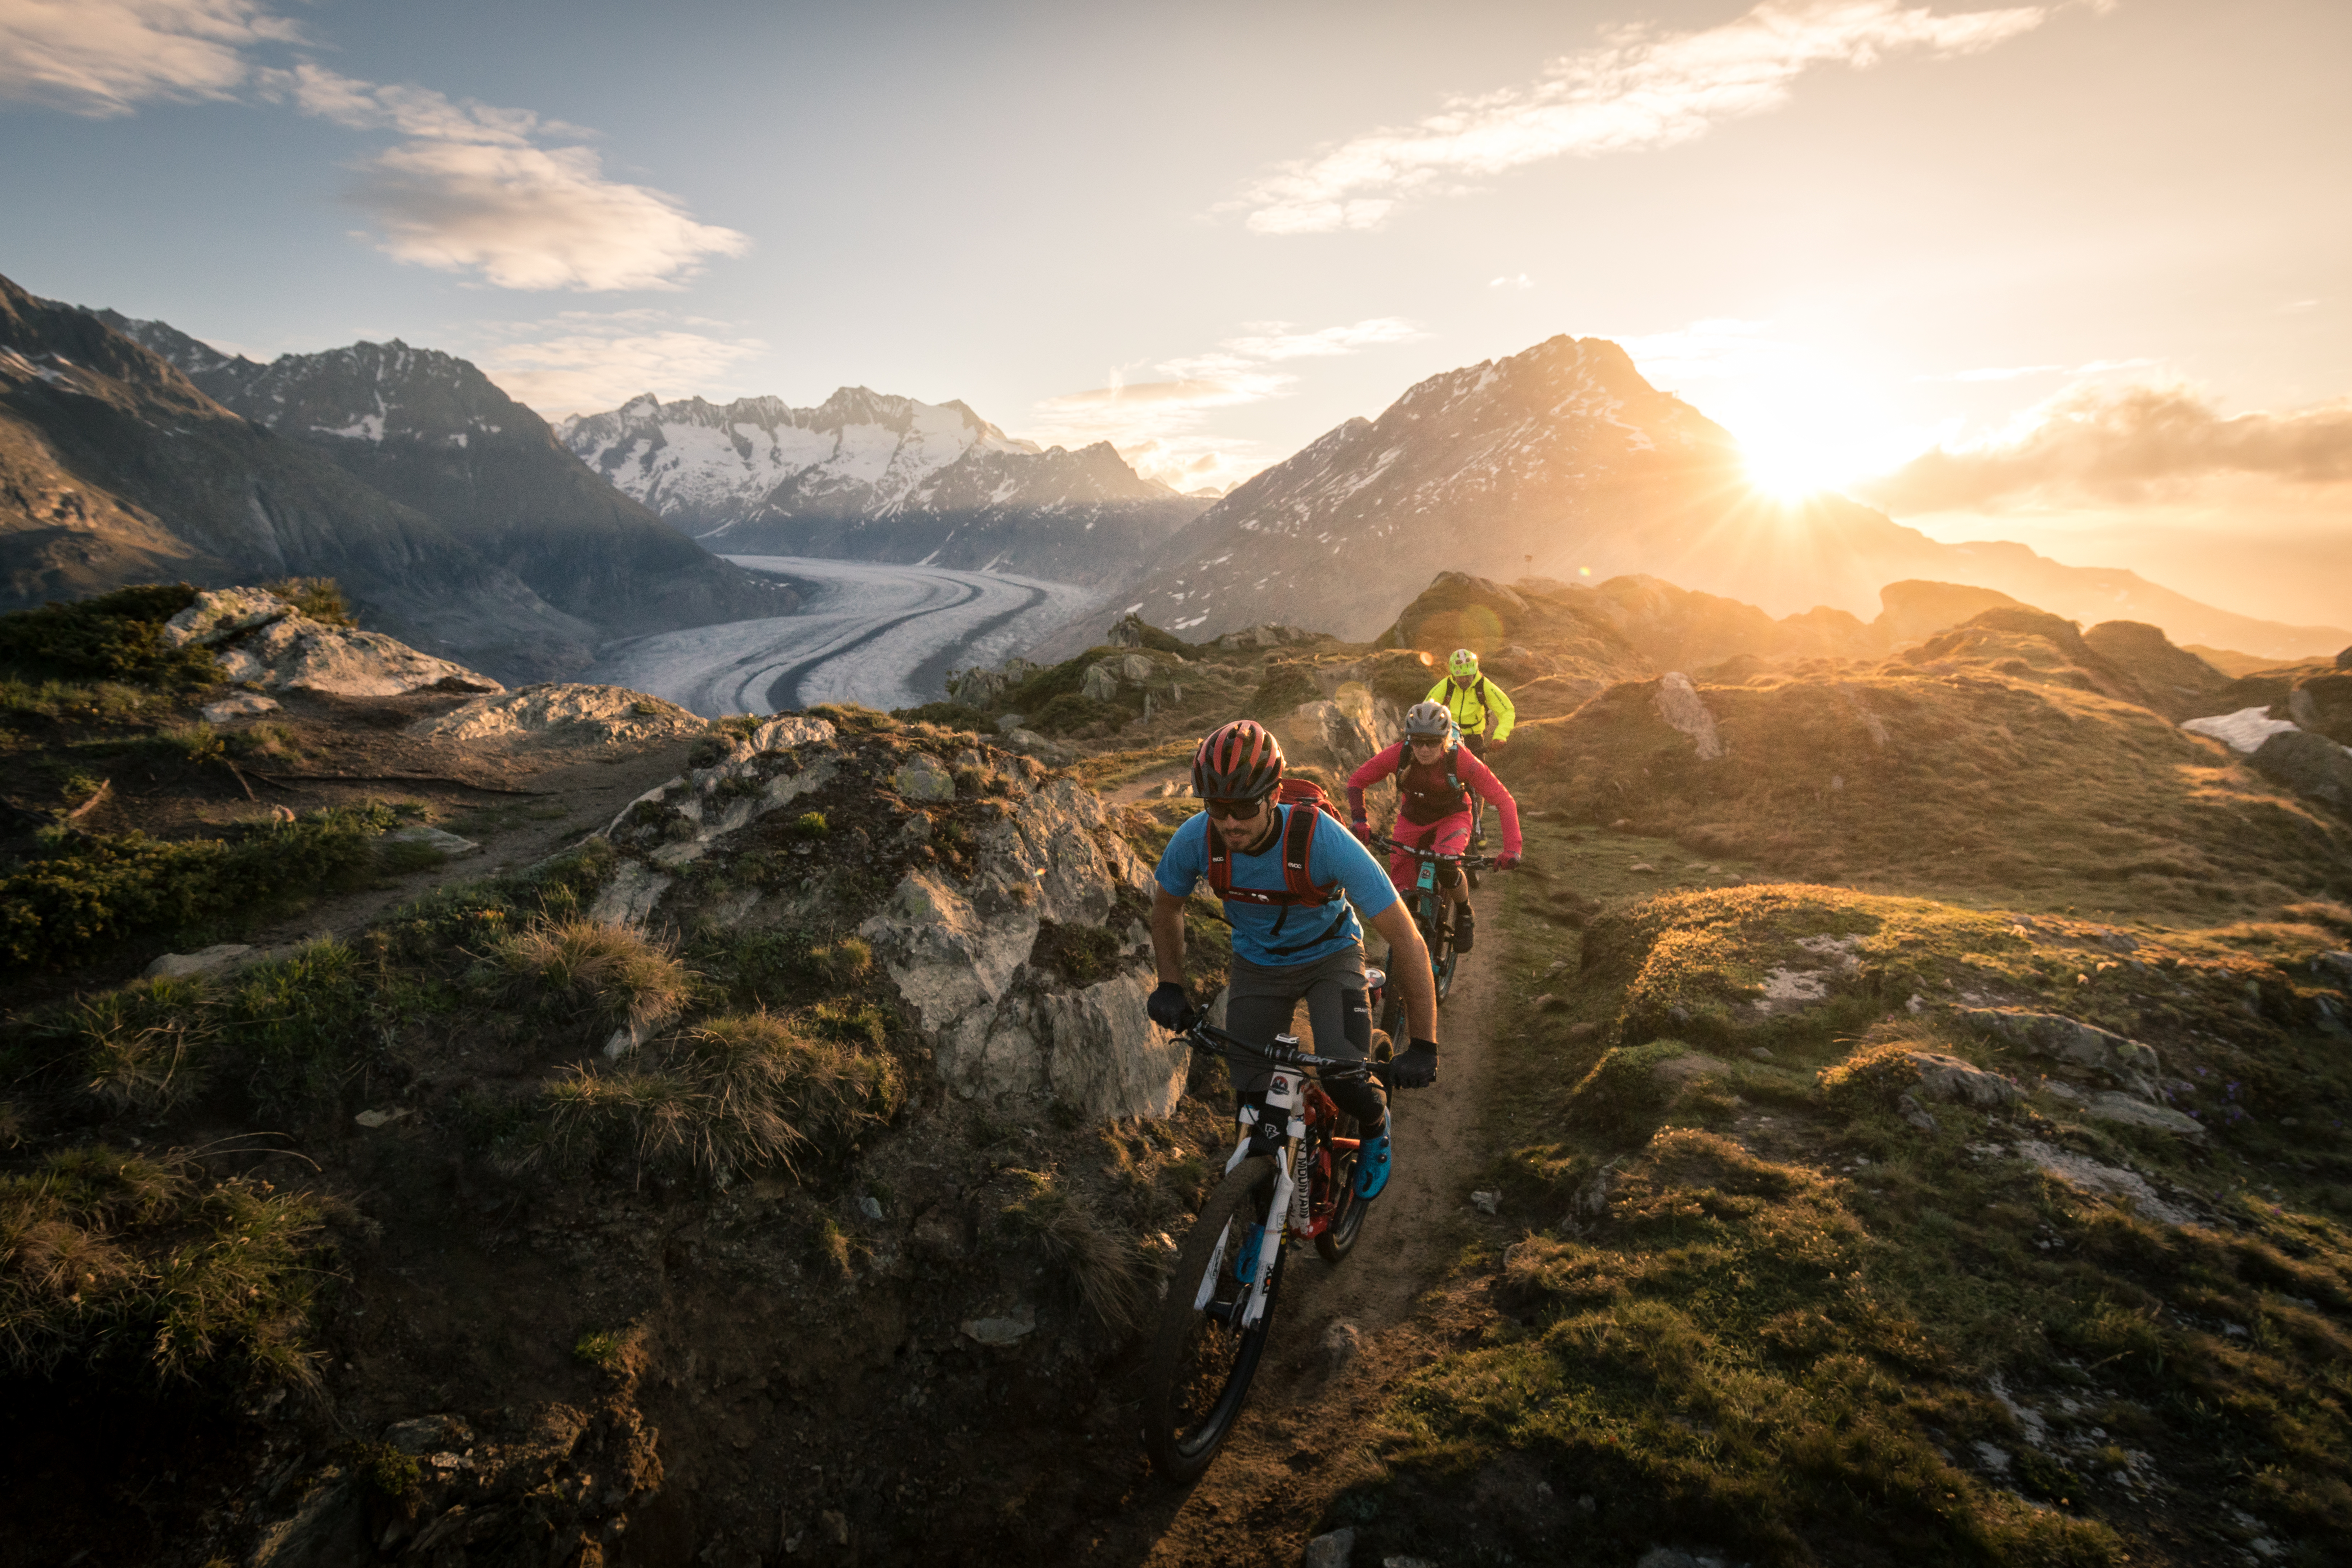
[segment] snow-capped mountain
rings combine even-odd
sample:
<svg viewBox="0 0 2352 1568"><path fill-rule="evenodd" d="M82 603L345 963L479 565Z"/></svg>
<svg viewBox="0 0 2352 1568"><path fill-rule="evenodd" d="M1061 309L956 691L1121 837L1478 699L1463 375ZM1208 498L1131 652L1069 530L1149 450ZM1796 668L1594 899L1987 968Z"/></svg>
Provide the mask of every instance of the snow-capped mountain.
<svg viewBox="0 0 2352 1568"><path fill-rule="evenodd" d="M2161 625L2174 640L2258 650L2326 646L2326 628L2295 628L2218 610L2118 570L2064 566L2012 543L1944 544L1862 505L1828 494L1790 505L1760 494L1748 482L1735 438L1677 397L1652 387L1616 343L1559 335L1516 355L1442 374L1412 386L1375 420L1353 418L1232 491L1113 593L1150 622L1192 639L1272 620L1362 640L1376 636L1442 570L1506 580L1536 575L1580 584L1643 574L1789 615L1826 605L1868 617L1885 584L1914 578L1990 587L2063 615L2101 621L2126 616ZM1100 635L1092 621L1073 625L1033 652L1061 657Z"/></svg>
<svg viewBox="0 0 2352 1568"><path fill-rule="evenodd" d="M665 404L646 394L606 414L572 416L557 428L560 438L590 468L712 547L738 554L780 554L930 563L1092 583L1129 572L1209 504L1140 477L1106 443L1074 452L1009 437L959 400L935 404L846 386L814 408L795 408L774 397L743 398L721 406L696 397Z"/></svg>
<svg viewBox="0 0 2352 1568"><path fill-rule="evenodd" d="M720 406L696 397L664 404L646 394L608 413L568 417L556 427L562 444L609 481L691 533L706 534L774 509L794 515L875 515L898 502L928 478L971 450L1036 453L1034 444L1012 440L958 400L938 405L845 386L814 408L796 408L773 396L742 398Z"/></svg>
<svg viewBox="0 0 2352 1568"><path fill-rule="evenodd" d="M777 581L723 562L581 466L538 414L509 397L469 361L399 342L358 343L316 353L284 355L266 364L220 353L163 322L92 313L173 364L204 392L248 421L318 450L375 490L429 516L486 556L509 568L547 601L609 636L625 636L786 612L795 601Z"/></svg>

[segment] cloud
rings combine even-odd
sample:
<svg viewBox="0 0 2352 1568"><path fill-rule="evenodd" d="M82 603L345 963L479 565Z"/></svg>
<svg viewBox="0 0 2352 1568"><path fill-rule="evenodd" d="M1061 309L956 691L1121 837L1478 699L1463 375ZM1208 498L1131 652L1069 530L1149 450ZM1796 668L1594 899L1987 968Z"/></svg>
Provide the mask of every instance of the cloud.
<svg viewBox="0 0 2352 1568"><path fill-rule="evenodd" d="M2061 373L2080 376L2103 374L2121 370L2145 368L2157 363L2153 359L2139 357L2121 360L2095 360L2072 366L2056 363L1998 367L1979 367L1945 374L1921 374L1913 379L1923 382L1948 381L1961 383L1997 382Z"/></svg>
<svg viewBox="0 0 2352 1568"><path fill-rule="evenodd" d="M2187 387L2141 386L2116 391L2096 386L2075 387L2025 415L2011 430L1971 447L1930 449L1883 478L1855 486L1855 492L1903 515L1964 510L1997 510L2028 504L2126 503L2170 499L2199 480L2233 475L2254 476L2297 486L2352 481L2352 399L2278 414L2257 412L2225 417L2208 400Z"/></svg>
<svg viewBox="0 0 2352 1568"><path fill-rule="evenodd" d="M695 329L728 330L728 323L642 309L617 312L567 311L544 321L505 323L496 330L504 340L475 355L477 362L499 386L544 416L605 411L649 390L663 397L726 395L725 383L736 367L768 352L762 341Z"/></svg>
<svg viewBox="0 0 2352 1568"><path fill-rule="evenodd" d="M1203 429L1213 412L1288 395L1299 377L1273 366L1293 360L1339 356L1427 335L1411 321L1388 316L1301 333L1286 322L1247 322L1243 335L1223 340L1210 352L1160 362L1152 368L1173 379L1130 383L1116 373L1108 386L1052 397L1038 404L1029 437L1042 444L1076 447L1108 439L1139 472L1180 489L1228 489L1267 465L1260 443L1212 435Z"/></svg>
<svg viewBox="0 0 2352 1568"><path fill-rule="evenodd" d="M1518 289L1527 289L1533 286L1529 276L1523 272L1515 277L1507 275L1498 276L1489 280L1487 287L1491 289L1513 288Z"/></svg>
<svg viewBox="0 0 2352 1568"><path fill-rule="evenodd" d="M604 179L597 154L583 147L551 149L448 141L412 141L363 161L349 197L382 226L379 247L401 261L452 271L476 271L493 286L526 289L672 289L710 255L740 255L749 248L748 236L694 220L676 199L654 189Z"/></svg>
<svg viewBox="0 0 2352 1568"><path fill-rule="evenodd" d="M221 100L235 97L248 86L258 70L248 51L259 47L299 43L302 36L296 23L271 14L254 0L8 0L0 6L0 98L96 118L132 114L140 102Z"/></svg>
<svg viewBox="0 0 2352 1568"><path fill-rule="evenodd" d="M343 76L304 58L285 66L263 65L257 49L307 43L297 25L246 0L0 0L0 95L90 115L130 114L141 101L246 99L288 104L300 113L358 131L386 132L405 140L360 160L346 197L375 220L374 244L397 261L476 275L495 287L527 289L674 289L711 257L741 255L751 245L743 233L695 220L679 200L656 189L605 178L597 153L578 144L593 133L526 110L454 100L427 87L376 84Z"/></svg>
<svg viewBox="0 0 2352 1568"><path fill-rule="evenodd" d="M593 133L559 121L543 121L532 111L484 105L470 100L457 104L440 92L411 85L384 86L348 78L306 60L289 70L266 72L260 80L268 95L289 100L301 112L354 129L383 131L425 139L527 147L537 133L584 138Z"/></svg>
<svg viewBox="0 0 2352 1568"><path fill-rule="evenodd" d="M1601 45L1554 60L1533 86L1457 99L1411 127L1369 132L1255 181L1233 205L1248 209L1247 227L1265 234L1297 234L1378 227L1405 198L1464 193L1471 181L1550 158L1653 150L1691 141L1718 123L1770 110L1788 100L1794 80L1811 67L1830 63L1867 69L1889 55L1921 50L1945 57L1985 50L2040 26L2053 7L2038 5L1942 16L1887 0L1769 0L1735 21L1699 32L1663 33L1634 26L1606 33Z"/></svg>

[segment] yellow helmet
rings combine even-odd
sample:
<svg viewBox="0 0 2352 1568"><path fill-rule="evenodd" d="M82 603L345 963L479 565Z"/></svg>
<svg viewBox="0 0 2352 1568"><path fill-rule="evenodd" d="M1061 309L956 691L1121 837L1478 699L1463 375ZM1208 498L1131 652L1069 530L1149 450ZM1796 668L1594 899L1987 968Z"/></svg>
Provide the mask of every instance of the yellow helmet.
<svg viewBox="0 0 2352 1568"><path fill-rule="evenodd" d="M1465 679L1476 677L1479 670L1479 660L1475 653L1465 647L1454 649L1449 658L1448 669L1454 678Z"/></svg>

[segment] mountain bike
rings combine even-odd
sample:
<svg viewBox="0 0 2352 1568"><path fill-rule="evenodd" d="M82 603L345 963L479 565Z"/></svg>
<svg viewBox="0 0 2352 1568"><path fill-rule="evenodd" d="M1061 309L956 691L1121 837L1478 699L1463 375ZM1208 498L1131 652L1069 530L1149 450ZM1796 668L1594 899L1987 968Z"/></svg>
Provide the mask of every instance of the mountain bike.
<svg viewBox="0 0 2352 1568"><path fill-rule="evenodd" d="M1475 888L1475 872L1494 867L1496 858L1489 855L1441 853L1403 845L1388 836L1375 834L1370 842L1373 848L1383 853L1403 853L1419 862L1419 875L1412 895L1413 919L1431 957L1435 999L1442 1005L1448 997L1459 955L1454 949L1450 901L1439 894L1436 884L1437 867L1449 864L1458 867ZM1393 1039L1402 1037L1404 1022L1402 991L1389 996L1377 1016L1377 1026Z"/></svg>
<svg viewBox="0 0 2352 1568"><path fill-rule="evenodd" d="M1353 1250L1369 1205L1353 1191L1360 1142L1355 1121L1339 1110L1321 1084L1378 1076L1385 1084L1387 1042L1376 1037L1372 1061L1335 1059L1299 1050L1297 1037L1280 1034L1272 1046L1255 1046L1197 1019L1181 1037L1192 1050L1272 1075L1265 1092L1245 1096L1237 1109L1238 1137L1221 1180L1202 1207L1175 1263L1148 1354L1144 1441L1156 1469L1173 1482L1191 1482L1207 1468L1240 1415L1266 1342L1291 1242L1311 1240L1325 1261L1336 1265ZM1385 978L1374 969L1367 978L1377 991Z"/></svg>

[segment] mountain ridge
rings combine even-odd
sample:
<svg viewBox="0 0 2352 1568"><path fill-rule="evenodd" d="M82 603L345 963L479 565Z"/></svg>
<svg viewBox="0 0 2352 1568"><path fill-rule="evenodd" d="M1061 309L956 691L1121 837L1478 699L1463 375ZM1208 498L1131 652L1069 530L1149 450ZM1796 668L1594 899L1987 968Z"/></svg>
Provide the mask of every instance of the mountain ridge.
<svg viewBox="0 0 2352 1568"><path fill-rule="evenodd" d="M370 488L434 518L485 557L509 569L547 601L611 638L783 612L792 601L778 583L719 560L581 466L544 420L463 358L392 340L258 362L221 353L166 323L91 312L154 350L226 408L277 434L316 449Z"/></svg>
<svg viewBox="0 0 2352 1568"><path fill-rule="evenodd" d="M595 630L541 599L516 574L480 554L430 516L371 489L307 445L281 438L220 405L167 361L86 310L36 297L0 278L0 563L11 608L159 577L224 584L257 576L335 576L377 623L413 644L506 677L554 675L586 662Z"/></svg>
<svg viewBox="0 0 2352 1568"><path fill-rule="evenodd" d="M1527 574L1590 581L1642 574L1758 604L1777 616L1825 606L1867 616L1885 583L1918 578L1991 588L2084 621L2131 618L2162 625L2173 637L2284 658L2343 645L2352 632L2271 622L2204 605L2120 569L2069 567L2006 541L1948 545L1839 495L1786 504L1760 496L1748 482L1734 437L1679 398L1653 387L1617 343L1559 334L1517 354L1439 374L1413 384L1375 419L1352 417L1230 492L1112 590L1119 605L1184 637L1204 637L1266 621L1296 622L1300 602L1317 605L1319 628L1355 640L1374 635L1391 605L1449 569L1506 581ZM1037 658L1058 657L1093 639L1076 624L1040 646Z"/></svg>
<svg viewBox="0 0 2352 1568"><path fill-rule="evenodd" d="M859 386L840 388L815 408L798 408L769 395L717 405L698 397L665 403L646 393L605 414L570 416L557 428L561 439L583 463L702 541L738 553L806 555L1006 572L1094 585L1128 571L1137 557L1155 553L1209 501L1183 495L1134 472L1107 442L1074 450L1010 437L959 400L933 405Z"/></svg>

